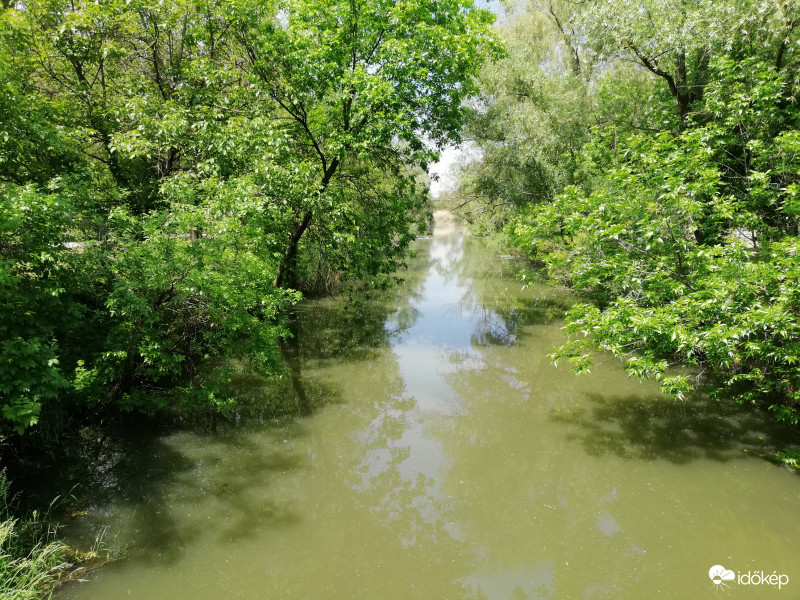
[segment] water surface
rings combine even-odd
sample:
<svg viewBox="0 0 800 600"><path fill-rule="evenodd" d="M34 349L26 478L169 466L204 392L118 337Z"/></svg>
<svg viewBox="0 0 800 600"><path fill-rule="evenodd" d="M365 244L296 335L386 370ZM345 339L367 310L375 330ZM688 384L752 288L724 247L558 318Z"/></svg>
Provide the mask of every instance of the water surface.
<svg viewBox="0 0 800 600"><path fill-rule="evenodd" d="M678 402L662 397L655 386L628 379L618 363L610 360L581 378L551 364L546 353L562 339L560 316L570 299L550 288L522 288L513 276L519 265L496 256L482 243L451 228L440 228L431 239L418 241L405 284L389 298L376 298L351 311L335 300L309 302L301 308L295 352L299 377L276 385L243 375L239 382L246 414L235 424L204 433L183 433L131 442L104 458L87 489L95 500L84 517L70 526L73 536L90 535L102 526L129 548L127 557L60 591L59 600L140 599L144 600L295 599L451 599L706 598L715 592L707 570L717 563L735 571L759 570L789 574L788 587L730 585L725 598L800 597L800 562L795 558L800 537L800 477L754 456L782 443L771 424L750 411L705 400Z"/></svg>

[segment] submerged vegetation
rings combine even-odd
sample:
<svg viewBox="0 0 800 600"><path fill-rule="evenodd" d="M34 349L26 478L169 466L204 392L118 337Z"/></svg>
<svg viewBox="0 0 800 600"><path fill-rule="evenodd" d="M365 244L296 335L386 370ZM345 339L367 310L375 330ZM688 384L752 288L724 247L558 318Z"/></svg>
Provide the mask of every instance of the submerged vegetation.
<svg viewBox="0 0 800 600"><path fill-rule="evenodd" d="M525 279L545 280L574 289L586 300L568 311L566 343L555 351L553 359L570 361L577 372L588 372L598 351L614 353L632 376L658 379L664 391L679 399L695 390L769 408L779 420L796 425L800 419L800 164L798 160L800 120L800 7L793 1L668 2L615 0L583 3L533 0L513 6L500 29L509 49L507 57L484 68L480 100L475 103L468 129L477 156L463 170L459 188L449 202L460 206L476 229L499 236L542 267L525 273Z"/></svg>

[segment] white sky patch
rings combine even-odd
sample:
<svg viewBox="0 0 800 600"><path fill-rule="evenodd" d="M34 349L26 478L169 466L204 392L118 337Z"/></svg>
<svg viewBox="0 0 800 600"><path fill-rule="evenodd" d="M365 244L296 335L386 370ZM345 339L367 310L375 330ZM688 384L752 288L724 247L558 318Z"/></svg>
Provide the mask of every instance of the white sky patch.
<svg viewBox="0 0 800 600"><path fill-rule="evenodd" d="M500 14L504 9L501 0L477 0L475 3L476 7L488 9L496 14Z"/></svg>
<svg viewBox="0 0 800 600"><path fill-rule="evenodd" d="M461 148L452 146L448 146L440 152L439 160L429 166L429 174L431 178L430 187L431 196L435 199L439 197L442 193L453 189L457 183L454 172L454 168L463 152Z"/></svg>
<svg viewBox="0 0 800 600"><path fill-rule="evenodd" d="M475 147L473 143L468 141L458 146L447 146L440 153L439 161L430 165L428 171L430 178L430 189L431 195L435 200L443 193L455 190L458 184L457 167L473 160L478 160L481 156L480 148Z"/></svg>
<svg viewBox="0 0 800 600"><path fill-rule="evenodd" d="M435 199L445 192L454 190L458 185L457 168L459 164L463 164L471 152L472 146L472 142L468 142L460 146L447 146L440 153L439 161L432 164L429 168L429 174L431 178L430 188L431 196Z"/></svg>

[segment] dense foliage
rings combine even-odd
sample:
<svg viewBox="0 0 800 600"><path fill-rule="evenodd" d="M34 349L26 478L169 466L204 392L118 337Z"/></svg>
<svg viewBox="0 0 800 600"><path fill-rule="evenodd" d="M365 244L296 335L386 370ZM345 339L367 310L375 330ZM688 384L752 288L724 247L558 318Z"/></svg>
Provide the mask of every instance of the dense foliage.
<svg viewBox="0 0 800 600"><path fill-rule="evenodd" d="M767 406L782 420L797 423L800 418L800 142L798 6L793 2L630 2L626 0L580 3L551 1L522 4L509 17L503 33L509 40L510 56L484 70L484 103L478 104L470 128L481 155L478 166L470 165L459 190L477 227L504 232L510 242L543 267L525 274L571 287L587 299L568 313L567 342L554 353L555 360L570 359L577 371L588 371L598 349L623 357L627 371L636 377L660 379L664 391L681 398L696 388ZM530 36L531 27L544 33Z"/></svg>
<svg viewBox="0 0 800 600"><path fill-rule="evenodd" d="M474 78L485 57L499 54L488 11L476 9L469 0L435 1L250 0L235 3L206 0L65 2L61 0L4 3L0 17L0 423L0 437L24 433L35 425L50 435L70 416L103 406L148 411L184 404L227 408L223 370L204 369L213 358L228 355L266 375L280 369L281 314L305 292L325 291L350 278L381 285L402 261L409 241L425 222L427 191L420 174L442 144L459 138L463 100L476 91Z"/></svg>

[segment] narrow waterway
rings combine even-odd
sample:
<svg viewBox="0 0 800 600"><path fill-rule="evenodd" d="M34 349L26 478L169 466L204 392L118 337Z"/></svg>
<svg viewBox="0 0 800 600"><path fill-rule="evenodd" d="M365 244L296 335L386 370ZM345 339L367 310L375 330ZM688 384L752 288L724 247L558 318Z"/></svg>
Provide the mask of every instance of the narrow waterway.
<svg viewBox="0 0 800 600"><path fill-rule="evenodd" d="M73 538L90 537L105 526L108 543L129 547L126 557L59 591L58 600L218 600L236 598L310 600L458 599L709 598L715 591L708 569L717 563L732 571L786 574L786 587L727 582L725 598L800 598L800 477L755 456L783 443L771 423L748 410L704 400L677 402L659 395L656 386L628 379L617 361L599 364L589 376L576 377L565 365L555 369L546 355L562 338L560 318L569 299L552 288L522 288L513 275L520 266L494 255L482 241L467 237L450 224L442 222L431 239L417 241L405 283L389 297L369 299L353 310L332 299L303 304L299 316L296 354L301 378L269 385L252 376L238 380L244 403L240 421L205 432L146 438L104 454L86 490L96 500L68 529Z"/></svg>

